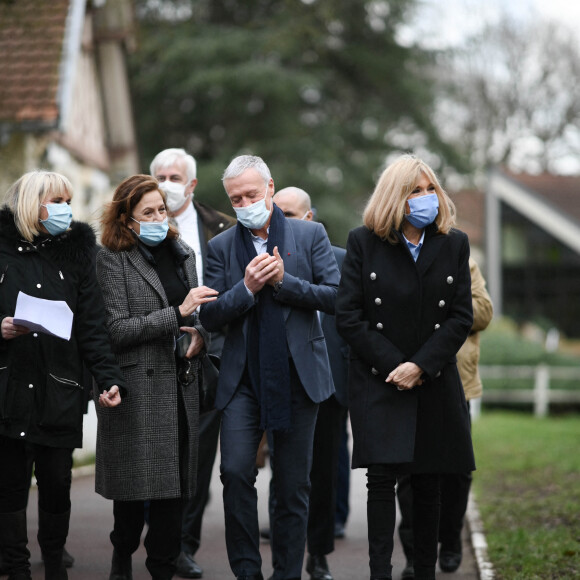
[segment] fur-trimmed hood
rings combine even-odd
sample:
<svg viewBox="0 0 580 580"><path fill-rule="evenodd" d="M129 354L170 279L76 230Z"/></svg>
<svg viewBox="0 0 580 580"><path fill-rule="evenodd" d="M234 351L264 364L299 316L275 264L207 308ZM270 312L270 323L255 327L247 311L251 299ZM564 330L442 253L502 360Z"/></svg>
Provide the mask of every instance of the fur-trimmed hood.
<svg viewBox="0 0 580 580"><path fill-rule="evenodd" d="M83 222L73 221L69 230L57 236L48 235L39 237L31 243L23 239L15 224L14 213L5 205L0 211L0 241L10 244L19 245L26 244L34 246L43 241L49 242L45 246L48 252L60 262L69 262L85 266L93 260L97 250L96 235L91 226Z"/></svg>

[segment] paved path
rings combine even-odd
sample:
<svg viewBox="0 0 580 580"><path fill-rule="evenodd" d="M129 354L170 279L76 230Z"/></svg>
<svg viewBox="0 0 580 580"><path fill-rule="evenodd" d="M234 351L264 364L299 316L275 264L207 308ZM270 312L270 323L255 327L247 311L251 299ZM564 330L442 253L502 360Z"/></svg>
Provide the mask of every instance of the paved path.
<svg viewBox="0 0 580 580"><path fill-rule="evenodd" d="M70 532L67 547L76 559L74 567L68 571L70 580L107 580L110 568L110 560L112 550L108 536L112 526L112 503L94 492L94 479L91 474L75 477L72 486L72 511ZM335 550L328 558L329 564L335 580L369 580L366 532L366 479L363 470L356 470L352 472L351 502L351 512L344 539L337 540ZM229 580L233 578L227 559L224 537L221 489L216 461L211 491L212 495L205 514L202 545L195 559L204 568L204 580ZM32 489L30 498L29 521L29 534L33 580L40 580L44 578L37 541L36 488ZM464 541L464 560L458 572L451 574L438 573L437 580L477 580L478 576L470 545L465 534ZM267 525L267 489L269 478L269 468L263 468L258 475L260 524ZM142 544L133 559L134 580L146 580L150 578L144 565L145 552ZM396 543L393 559L393 578L398 580L405 563L400 544ZM269 545L264 541L261 545L264 578L268 578L272 571ZM304 571L303 578L307 580L309 576Z"/></svg>

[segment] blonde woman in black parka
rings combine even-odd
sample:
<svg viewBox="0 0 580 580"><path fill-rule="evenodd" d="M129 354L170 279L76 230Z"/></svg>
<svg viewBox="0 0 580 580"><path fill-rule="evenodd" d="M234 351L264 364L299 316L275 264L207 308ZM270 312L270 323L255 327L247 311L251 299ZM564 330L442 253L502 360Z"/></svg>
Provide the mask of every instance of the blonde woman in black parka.
<svg viewBox="0 0 580 580"><path fill-rule="evenodd" d="M27 462L27 446L33 452L39 495L39 527L38 538L45 564L45 579L60 580L68 577L62 562L62 551L68 532L70 513L70 491L73 448L82 446L82 426L86 397L82 386L83 362L91 372L99 389L98 403L111 408L121 403L119 388L123 386L122 375L112 354L104 326L102 298L95 277L96 238L88 224L73 221L69 205L72 197L72 187L67 178L57 173L34 170L21 177L8 191L5 205L0 211L0 311L1 329L0 352L0 543L3 548L4 563L10 572L10 580L25 580L30 578L29 552L27 546L26 511L30 478ZM14 324L14 315L19 291L40 299L65 301L74 314L70 341Z"/></svg>
<svg viewBox="0 0 580 580"><path fill-rule="evenodd" d="M439 477L441 473L465 472L475 469L470 433L468 410L456 363L456 354L472 327L468 239L464 233L454 229L454 208L429 165L407 154L391 164L380 177L363 215L364 225L350 232L336 305L336 318L339 332L351 347L349 382L349 404L353 435L353 468L366 466L368 481L368 529L371 580L383 580L392 578L391 561L395 520L395 485L398 474L410 473L414 499L415 579L434 580L437 555L437 530L439 518Z"/></svg>

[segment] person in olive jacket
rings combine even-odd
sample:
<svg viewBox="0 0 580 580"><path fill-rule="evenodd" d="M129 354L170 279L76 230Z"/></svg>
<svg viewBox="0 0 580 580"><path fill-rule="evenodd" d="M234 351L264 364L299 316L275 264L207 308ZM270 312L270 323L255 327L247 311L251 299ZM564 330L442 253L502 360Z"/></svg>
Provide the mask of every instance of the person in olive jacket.
<svg viewBox="0 0 580 580"><path fill-rule="evenodd" d="M115 407L121 402L122 374L112 354L104 326L102 298L95 277L96 238L88 224L73 221L70 206L72 186L66 177L53 172L33 171L21 177L8 191L6 204L0 211L0 466L0 543L3 547L4 562L12 579L30 579L29 552L27 546L26 509L30 479L26 447L32 449L39 492L39 524L38 539L45 563L45 579L68 578L62 562L62 551L68 532L70 513L70 491L73 448L82 446L82 427L86 398L83 388L83 362L93 376L99 389L98 403L104 407ZM69 341L16 323L13 321L19 292L45 300L65 301L74 314Z"/></svg>
<svg viewBox="0 0 580 580"><path fill-rule="evenodd" d="M365 209L362 226L350 232L336 304L337 329L351 347L349 382L349 405L353 435L352 468L366 467L368 482L368 530L371 579L392 579L391 561L395 520L395 488L397 475L410 472L414 500L415 578L434 580L437 555L437 531L439 519L439 480L442 473L465 472L475 469L467 406L456 364L456 354L473 326L469 266L469 243L465 234L453 228L454 207L430 167L415 156L404 155L384 170Z"/></svg>

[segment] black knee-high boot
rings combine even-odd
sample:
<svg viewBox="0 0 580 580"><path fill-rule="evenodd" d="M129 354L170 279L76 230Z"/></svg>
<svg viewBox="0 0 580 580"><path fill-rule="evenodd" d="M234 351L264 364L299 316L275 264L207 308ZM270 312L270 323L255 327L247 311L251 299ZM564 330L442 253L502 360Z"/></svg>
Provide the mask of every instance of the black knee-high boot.
<svg viewBox="0 0 580 580"><path fill-rule="evenodd" d="M109 580L133 580L132 573L132 558L130 554L122 554L116 549L114 549L112 559L111 571L110 573Z"/></svg>
<svg viewBox="0 0 580 580"><path fill-rule="evenodd" d="M63 550L69 530L70 510L59 514L51 514L39 508L39 521L38 540L43 556L45 567L45 580L67 580L68 576L67 571L62 561Z"/></svg>
<svg viewBox="0 0 580 580"><path fill-rule="evenodd" d="M27 547L28 540L27 535L27 529L26 510L9 513L0 513L0 545L2 545L4 564L9 573L8 580L31 580L29 557L30 559L30 553Z"/></svg>

